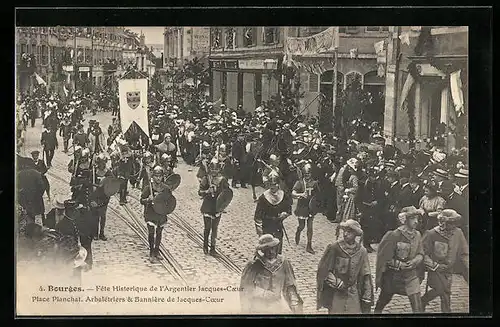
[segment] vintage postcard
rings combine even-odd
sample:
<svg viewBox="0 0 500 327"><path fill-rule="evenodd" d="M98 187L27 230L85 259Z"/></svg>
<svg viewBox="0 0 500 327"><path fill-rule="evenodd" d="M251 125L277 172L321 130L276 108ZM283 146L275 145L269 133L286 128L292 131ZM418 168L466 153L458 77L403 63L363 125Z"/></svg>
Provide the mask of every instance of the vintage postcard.
<svg viewBox="0 0 500 327"><path fill-rule="evenodd" d="M468 48L469 30L464 26L20 26L15 29L16 59L16 205L16 312L17 316L117 315L354 314L469 313L469 279Z"/></svg>

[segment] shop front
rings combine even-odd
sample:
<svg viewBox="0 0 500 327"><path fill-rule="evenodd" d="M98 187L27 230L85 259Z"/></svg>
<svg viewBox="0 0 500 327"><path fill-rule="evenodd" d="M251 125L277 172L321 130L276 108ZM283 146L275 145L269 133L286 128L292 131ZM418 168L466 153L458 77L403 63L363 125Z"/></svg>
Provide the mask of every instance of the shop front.
<svg viewBox="0 0 500 327"><path fill-rule="evenodd" d="M276 73L278 68L278 58L264 58L262 59L245 59L223 60L212 60L210 64L212 75L211 97L213 102L219 101L228 107L236 109L240 104L246 112L253 112L262 102L270 100L272 96L278 93L279 89L279 80Z"/></svg>

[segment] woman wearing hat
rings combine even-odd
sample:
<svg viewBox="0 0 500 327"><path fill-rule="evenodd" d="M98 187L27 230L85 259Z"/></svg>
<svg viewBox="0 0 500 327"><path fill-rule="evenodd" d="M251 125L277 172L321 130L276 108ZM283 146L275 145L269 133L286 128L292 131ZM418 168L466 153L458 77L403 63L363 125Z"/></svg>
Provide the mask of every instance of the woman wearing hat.
<svg viewBox="0 0 500 327"><path fill-rule="evenodd" d="M423 260L424 254L420 232L416 228L418 224L420 215L419 210L414 207L406 207L401 210L398 216L401 226L394 230L387 232L382 239L377 250L376 275L376 287L381 289L380 295L375 307L374 313L380 313L391 300L394 294L408 296L413 312L416 313L422 312L422 305L420 295L420 284L424 277L424 272L421 264Z"/></svg>
<svg viewBox="0 0 500 327"><path fill-rule="evenodd" d="M155 262L159 256L159 249L161 242L163 229L167 223L168 216L160 214L155 211L153 206L155 197L162 192L170 193L170 191L164 183L163 181L164 175L164 169L157 165L152 172L151 183L145 186L142 192L140 201L143 206L144 204L144 215L148 230L148 238L150 253L150 261Z"/></svg>
<svg viewBox="0 0 500 327"><path fill-rule="evenodd" d="M240 301L243 313L250 314L280 314L292 312L298 314L302 313L302 306L303 302L297 291L297 287L293 269L290 262L277 253L280 241L271 234L260 235L259 241L254 258L246 265L242 273L240 285Z"/></svg>
<svg viewBox="0 0 500 327"><path fill-rule="evenodd" d="M359 180L358 175L359 162L356 158L352 158L347 161L347 169L344 173L342 177L342 183L344 187L344 191L343 198L344 200L341 221L345 221L351 219L358 220L357 215L359 211L356 204L356 199L357 197Z"/></svg>
<svg viewBox="0 0 500 327"><path fill-rule="evenodd" d="M439 295L441 302L441 312L446 313L451 312L451 298L452 276L454 271L460 273L468 283L469 278L468 274L469 270L469 251L467 242L461 230L457 227L460 223L461 217L454 209L445 209L437 215L439 225L428 231L423 235L424 261L425 267L428 272L426 293L422 297L423 310L425 310L426 305Z"/></svg>
<svg viewBox="0 0 500 327"><path fill-rule="evenodd" d="M446 204L445 199L440 196L437 191L437 185L433 182L429 182L423 186L424 196L420 199L419 204L419 208L422 219L421 226L419 226L419 230L422 232L433 228L438 225L437 218L439 212L445 208Z"/></svg>
<svg viewBox="0 0 500 327"><path fill-rule="evenodd" d="M360 224L354 220L348 220L340 224L343 231L343 239L334 242L327 247L319 263L317 273L317 309L326 308L328 309L329 314L351 314L370 313L374 298L374 294L367 251L360 243L356 242L356 237L361 237L363 234Z"/></svg>
<svg viewBox="0 0 500 327"><path fill-rule="evenodd" d="M217 207L217 199L218 197L224 189L229 189L229 184L226 178L221 173L221 168L220 164L216 158L213 158L209 165L207 174L201 178L198 193L203 199L203 200L200 210L203 216L204 223L203 246L204 253L216 256L216 240L222 212L218 212ZM210 238L210 252L209 249L209 236Z"/></svg>
<svg viewBox="0 0 500 327"><path fill-rule="evenodd" d="M283 220L290 216L292 209L292 198L285 193L280 187L280 182L281 182L279 174L275 172L271 172L268 177L269 177L268 183L269 187L258 199L254 217L257 233L259 236L263 234L271 234L280 240L280 244L278 248L278 253L282 254L282 242L284 234Z"/></svg>

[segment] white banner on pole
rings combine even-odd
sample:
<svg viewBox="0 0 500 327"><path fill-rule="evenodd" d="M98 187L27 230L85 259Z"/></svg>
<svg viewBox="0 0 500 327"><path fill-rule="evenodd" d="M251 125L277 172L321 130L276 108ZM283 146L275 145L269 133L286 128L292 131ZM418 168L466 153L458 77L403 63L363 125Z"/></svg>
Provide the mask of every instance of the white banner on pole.
<svg viewBox="0 0 500 327"><path fill-rule="evenodd" d="M123 79L119 81L119 94L120 116L122 131L125 133L129 128L133 121L149 136L148 109L148 83L147 79Z"/></svg>

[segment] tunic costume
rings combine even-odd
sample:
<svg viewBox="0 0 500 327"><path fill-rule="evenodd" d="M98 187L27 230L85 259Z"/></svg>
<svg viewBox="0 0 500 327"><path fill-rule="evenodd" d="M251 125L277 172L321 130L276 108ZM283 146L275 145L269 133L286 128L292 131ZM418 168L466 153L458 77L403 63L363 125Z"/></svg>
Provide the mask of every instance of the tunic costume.
<svg viewBox="0 0 500 327"><path fill-rule="evenodd" d="M344 186L344 190L349 188L349 192L347 192L348 197L345 202L342 215L342 221L345 221L351 219L355 220L359 220L357 216L358 210L356 203L356 199L358 191L358 185L359 181L356 174L351 174L347 182Z"/></svg>
<svg viewBox="0 0 500 327"><path fill-rule="evenodd" d="M146 223L149 225L160 227L164 227L167 222L168 216L159 214L154 211L153 206L151 202L147 201L147 199L151 194L151 189L149 184L143 188L140 201L144 206L144 215ZM158 194L165 191L171 193L167 186L163 182L155 186L153 181L151 185L153 188L152 194L153 198Z"/></svg>
<svg viewBox="0 0 500 327"><path fill-rule="evenodd" d="M440 296L441 300L441 308L443 313L447 312L451 312L450 305L452 278L453 273L460 273L468 283L469 277L469 251L467 243L461 229L456 227L449 231L443 230L438 226L425 233L422 239L424 251L424 262L427 272L428 270L427 285L431 290L427 291L421 299L424 305L433 300L435 297Z"/></svg>
<svg viewBox="0 0 500 327"><path fill-rule="evenodd" d="M282 254L282 244L284 233L282 220L279 216L281 212L285 212L291 215L293 199L282 190L278 190L277 195L273 196L271 192L267 189L258 199L254 219L257 231L260 237L260 230L262 230L262 234L271 234L280 240L280 244L278 246L278 253Z"/></svg>
<svg viewBox="0 0 500 327"><path fill-rule="evenodd" d="M393 294L405 295L409 297L414 312L418 312L421 310L420 295L420 284L424 277L423 264L416 264L416 268L402 270L398 268L401 263L407 263L419 255L423 260L424 252L420 233L416 230L411 232L406 230L404 225L394 230L387 232L382 239L377 250L376 277L376 288L381 287L381 294L375 308L375 312L380 312L391 299Z"/></svg>
<svg viewBox="0 0 500 327"><path fill-rule="evenodd" d="M350 245L343 240L329 244L319 263L317 274L317 309L327 308L329 313L350 314L369 313L374 299L374 294L368 257L366 249L358 243ZM332 274L336 283L331 284L327 281L329 274Z"/></svg>
<svg viewBox="0 0 500 327"><path fill-rule="evenodd" d="M215 251L216 239L221 216L222 212L217 212L216 207L218 195L222 192L223 189L228 189L229 185L227 179L220 175L213 177L206 175L201 178L198 194L203 197L203 201L199 211L203 214L204 224L204 237L203 246L206 251L208 247L209 236L210 238L211 251ZM209 193L202 193L208 190L213 186L215 187L215 191L213 194Z"/></svg>
<svg viewBox="0 0 500 327"><path fill-rule="evenodd" d="M299 219L314 218L314 215L318 213L314 212L311 212L309 205L310 201L313 196L318 196L319 192L319 185L318 181L314 180L307 180L303 179L296 182L292 190L300 194L307 193L307 198L303 199L304 198L298 198L297 203L296 209L293 214Z"/></svg>
<svg viewBox="0 0 500 327"><path fill-rule="evenodd" d="M270 262L257 254L245 267L242 273L240 285L240 301L243 313L253 314L257 313L262 314L281 314L293 312L297 313L301 312L303 302L297 292L296 282L293 269L289 261L282 258L279 254L274 262Z"/></svg>
<svg viewBox="0 0 500 327"><path fill-rule="evenodd" d="M343 211L344 207L344 201L343 197L344 193L344 189L345 189L343 181L343 176L347 167L347 165L343 165L340 169L335 179L336 194L337 210L335 222L341 222L342 220Z"/></svg>

